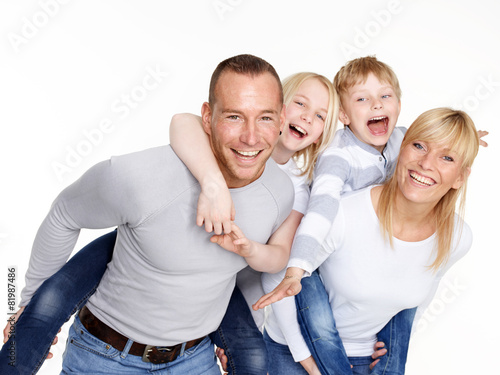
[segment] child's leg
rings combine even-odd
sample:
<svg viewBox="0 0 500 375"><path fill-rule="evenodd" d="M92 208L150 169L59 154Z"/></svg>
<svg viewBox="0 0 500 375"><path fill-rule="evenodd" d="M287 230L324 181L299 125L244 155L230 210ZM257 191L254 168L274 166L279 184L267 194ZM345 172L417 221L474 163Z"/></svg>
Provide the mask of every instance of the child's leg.
<svg viewBox="0 0 500 375"><path fill-rule="evenodd" d="M352 375L350 364L337 330L326 291L317 271L310 276L302 279L302 289L300 293L295 296L298 314L298 321L305 341L322 374L327 375L342 375L347 374Z"/></svg>
<svg viewBox="0 0 500 375"><path fill-rule="evenodd" d="M303 368L301 364L295 361L288 347L288 346L277 343L264 331L264 340L268 351L269 365L268 363L269 375L307 375L307 371Z"/></svg>
<svg viewBox="0 0 500 375"><path fill-rule="evenodd" d="M236 286L233 292L228 308L221 324L217 330L210 335L215 345L224 349L226 355L228 359L227 370L230 375L242 374L253 375L267 375L267 353L265 344L261 333L256 326L254 319L242 294L239 288Z"/></svg>
<svg viewBox="0 0 500 375"><path fill-rule="evenodd" d="M396 316L394 316L391 320L379 333L377 336L378 341L384 342L385 347L388 351L387 354L380 358L380 362L375 366L372 372L373 375L400 375L404 374L410 337L414 318L416 312L416 308L400 311Z"/></svg>
<svg viewBox="0 0 500 375"><path fill-rule="evenodd" d="M0 353L0 374L33 374L37 372L46 358L52 342L61 326L81 307L94 292L111 258L116 238L116 230L95 240L78 252L56 273L44 282L36 292L15 325L15 337L11 337L3 347ZM10 353L15 353L15 366L9 365L11 362Z"/></svg>

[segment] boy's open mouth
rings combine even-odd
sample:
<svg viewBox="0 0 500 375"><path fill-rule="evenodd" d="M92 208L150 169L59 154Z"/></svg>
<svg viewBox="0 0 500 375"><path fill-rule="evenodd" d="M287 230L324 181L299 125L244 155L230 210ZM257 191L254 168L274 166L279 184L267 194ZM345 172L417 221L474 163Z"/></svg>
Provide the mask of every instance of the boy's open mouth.
<svg viewBox="0 0 500 375"><path fill-rule="evenodd" d="M388 129L389 118L386 116L377 116L379 117L374 117L368 120L367 124L368 128L371 133L372 134L376 136L384 135L387 133Z"/></svg>
<svg viewBox="0 0 500 375"><path fill-rule="evenodd" d="M307 135L307 131L304 129L298 126L293 124L289 124L289 128L292 134L297 137L300 138L302 138L306 136Z"/></svg>

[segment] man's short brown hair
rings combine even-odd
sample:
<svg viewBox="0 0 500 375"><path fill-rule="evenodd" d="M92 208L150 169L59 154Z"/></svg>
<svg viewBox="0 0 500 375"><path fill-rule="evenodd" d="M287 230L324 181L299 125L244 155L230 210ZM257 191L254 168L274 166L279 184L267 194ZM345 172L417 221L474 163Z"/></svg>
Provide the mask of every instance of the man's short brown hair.
<svg viewBox="0 0 500 375"><path fill-rule="evenodd" d="M248 54L242 54L227 59L219 63L212 75L210 83L209 94L209 102L211 109L216 100L215 93L216 85L222 73L226 71L241 74L253 76L259 75L268 72L276 78L280 93L280 102L283 103L283 95L281 81L274 67L266 61L258 57Z"/></svg>

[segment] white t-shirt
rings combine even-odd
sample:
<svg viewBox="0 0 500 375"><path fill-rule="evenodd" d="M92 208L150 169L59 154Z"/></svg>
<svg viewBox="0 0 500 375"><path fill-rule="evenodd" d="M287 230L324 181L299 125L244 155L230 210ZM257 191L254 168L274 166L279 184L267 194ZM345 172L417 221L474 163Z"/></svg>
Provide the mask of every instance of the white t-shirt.
<svg viewBox="0 0 500 375"><path fill-rule="evenodd" d="M456 216L452 250L448 262L435 273L428 268L435 258L434 247L435 235L418 242L405 242L393 237L394 245L392 249L380 232L380 224L371 200L371 187L344 196L341 202L338 214L323 247L327 247L332 254L319 268L330 302L338 331L343 342L348 356L367 356L372 355L377 333L400 311L418 306L416 321L432 300L442 277L453 264L467 253L472 243L471 229ZM281 330L270 321L266 328L272 339L283 344L288 343L291 351L295 350L303 356L309 352L302 342L294 336L298 328L294 301L290 298L285 298L288 308L294 311L288 315L289 321L279 321ZM262 279L265 292L272 290L282 279L282 275L267 275ZM288 337L295 337L294 342L290 341Z"/></svg>

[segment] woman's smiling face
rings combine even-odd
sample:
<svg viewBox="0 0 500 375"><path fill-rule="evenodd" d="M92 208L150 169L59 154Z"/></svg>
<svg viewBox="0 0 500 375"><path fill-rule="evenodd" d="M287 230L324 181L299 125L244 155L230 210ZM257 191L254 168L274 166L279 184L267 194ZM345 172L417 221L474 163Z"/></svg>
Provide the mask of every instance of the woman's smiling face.
<svg viewBox="0 0 500 375"><path fill-rule="evenodd" d="M400 189L403 195L409 200L416 203L426 203L435 205L451 189L457 189L461 187L464 182L466 177L470 170L464 170L462 158L452 150L445 144L441 143L418 141L414 141L405 146L400 153L398 165L396 172Z"/></svg>

